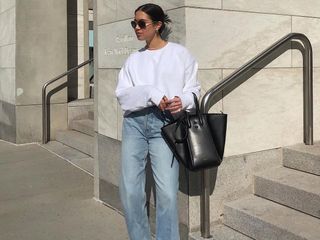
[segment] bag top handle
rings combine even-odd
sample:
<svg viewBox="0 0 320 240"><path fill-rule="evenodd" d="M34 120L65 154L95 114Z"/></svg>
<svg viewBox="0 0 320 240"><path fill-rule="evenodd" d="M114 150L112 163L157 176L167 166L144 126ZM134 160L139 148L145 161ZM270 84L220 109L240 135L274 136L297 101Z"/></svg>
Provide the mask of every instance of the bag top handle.
<svg viewBox="0 0 320 240"><path fill-rule="evenodd" d="M194 92L192 92L194 99L194 101L196 109L196 114L198 117L199 121L201 125L203 124L203 120L202 120L200 112L199 103L197 96Z"/></svg>

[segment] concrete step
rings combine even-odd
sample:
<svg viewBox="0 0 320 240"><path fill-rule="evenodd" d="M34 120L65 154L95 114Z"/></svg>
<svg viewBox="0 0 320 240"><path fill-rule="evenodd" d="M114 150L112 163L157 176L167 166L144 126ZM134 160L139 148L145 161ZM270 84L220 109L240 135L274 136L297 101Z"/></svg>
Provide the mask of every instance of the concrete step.
<svg viewBox="0 0 320 240"><path fill-rule="evenodd" d="M88 118L92 120L94 120L94 111L93 110L89 110L88 113Z"/></svg>
<svg viewBox="0 0 320 240"><path fill-rule="evenodd" d="M92 157L94 156L94 139L93 137L76 131L71 130L67 130L65 131L61 131L57 132L56 136L56 140L68 146L76 149Z"/></svg>
<svg viewBox="0 0 320 240"><path fill-rule="evenodd" d="M90 98L85 98L87 99L79 99L69 102L68 105L70 107L83 106L87 105L89 106L93 106L94 102L94 99Z"/></svg>
<svg viewBox="0 0 320 240"><path fill-rule="evenodd" d="M70 124L72 120L88 119L88 118L93 120L94 104L94 103L93 99L79 99L81 100L76 100L68 103L68 124Z"/></svg>
<svg viewBox="0 0 320 240"><path fill-rule="evenodd" d="M44 148L74 165L93 176L94 172L94 159L88 155L81 152L75 149L61 143L57 141L51 141L46 144L40 145Z"/></svg>
<svg viewBox="0 0 320 240"><path fill-rule="evenodd" d="M273 239L284 240L320 240L320 219L311 216L284 206L262 198L253 195L225 204L224 212L224 223L228 226L254 239L259 240Z"/></svg>
<svg viewBox="0 0 320 240"><path fill-rule="evenodd" d="M287 167L314 174L319 175L320 175L320 143L318 142L313 145L307 145L301 144L289 147L283 148L283 165Z"/></svg>
<svg viewBox="0 0 320 240"><path fill-rule="evenodd" d="M211 234L210 232L211 237L208 239L213 240L252 240L252 239L222 224L221 225L211 226ZM202 238L200 232L193 232L195 233L190 233L189 238L189 240L205 240L209 238Z"/></svg>
<svg viewBox="0 0 320 240"><path fill-rule="evenodd" d="M82 133L86 134L90 136L94 136L94 121L91 119L83 119L79 120L74 120L70 122L69 127L70 129L75 130Z"/></svg>
<svg viewBox="0 0 320 240"><path fill-rule="evenodd" d="M254 175L254 190L255 194L262 197L282 204L290 207L297 210L307 213L316 217L320 218L320 177L315 175L283 167L267 170Z"/></svg>

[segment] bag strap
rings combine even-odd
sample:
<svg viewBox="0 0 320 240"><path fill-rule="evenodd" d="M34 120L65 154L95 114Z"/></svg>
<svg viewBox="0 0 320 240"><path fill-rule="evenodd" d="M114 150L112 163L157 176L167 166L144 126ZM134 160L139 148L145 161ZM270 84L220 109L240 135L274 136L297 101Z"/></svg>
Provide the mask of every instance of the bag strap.
<svg viewBox="0 0 320 240"><path fill-rule="evenodd" d="M197 96L194 92L192 92L193 96L196 109L196 114L198 117L200 124L203 125L203 120L201 116L200 111L199 102ZM188 118L188 122L189 124L189 120Z"/></svg>
<svg viewBox="0 0 320 240"><path fill-rule="evenodd" d="M190 115L187 111L185 115L185 116L177 120L176 124L175 133L175 139L176 143L182 143L187 139L188 135L188 128L191 128ZM192 92L194 100L196 112L200 125L203 125L203 118L201 117L199 105L198 99L196 94ZM184 136L180 139L181 138L177 138L177 133L176 133L179 128L182 129L184 129Z"/></svg>

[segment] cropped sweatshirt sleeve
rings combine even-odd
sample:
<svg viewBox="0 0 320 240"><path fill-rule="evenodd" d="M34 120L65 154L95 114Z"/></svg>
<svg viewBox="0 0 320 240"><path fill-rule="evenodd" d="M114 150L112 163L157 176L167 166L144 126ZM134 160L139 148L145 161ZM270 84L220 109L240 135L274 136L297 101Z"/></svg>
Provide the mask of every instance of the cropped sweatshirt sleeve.
<svg viewBox="0 0 320 240"><path fill-rule="evenodd" d="M121 106L122 110L131 112L142 109L146 107L154 105L158 105L165 94L163 93L152 85L144 85L134 86L129 70L129 63L128 59L120 71L118 78L118 83L116 89L116 96Z"/></svg>
<svg viewBox="0 0 320 240"><path fill-rule="evenodd" d="M191 57L190 56L190 61L187 62L187 66L185 72L185 86L184 86L182 95L180 96L182 103L183 109L187 109L187 110L191 109L195 107L193 95L192 93L196 94L199 99L200 95L200 84L198 80L197 79L198 63Z"/></svg>

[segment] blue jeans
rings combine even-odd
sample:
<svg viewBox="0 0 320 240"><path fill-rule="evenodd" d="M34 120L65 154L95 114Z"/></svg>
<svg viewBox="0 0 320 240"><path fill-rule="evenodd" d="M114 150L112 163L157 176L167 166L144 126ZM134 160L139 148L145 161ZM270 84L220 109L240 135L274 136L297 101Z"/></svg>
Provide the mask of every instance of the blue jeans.
<svg viewBox="0 0 320 240"><path fill-rule="evenodd" d="M129 236L131 240L150 240L151 238L149 223L147 214L145 186L146 180L145 168L147 159L147 154L149 153L156 190L156 240L179 240L179 226L177 204L177 194L179 186L178 180L179 174L179 164L175 159L173 162L173 155L163 139L161 135L161 128L164 123L160 110L156 107L150 107L139 111L131 113L125 117L123 122L122 139L121 164L120 195L123 207Z"/></svg>

